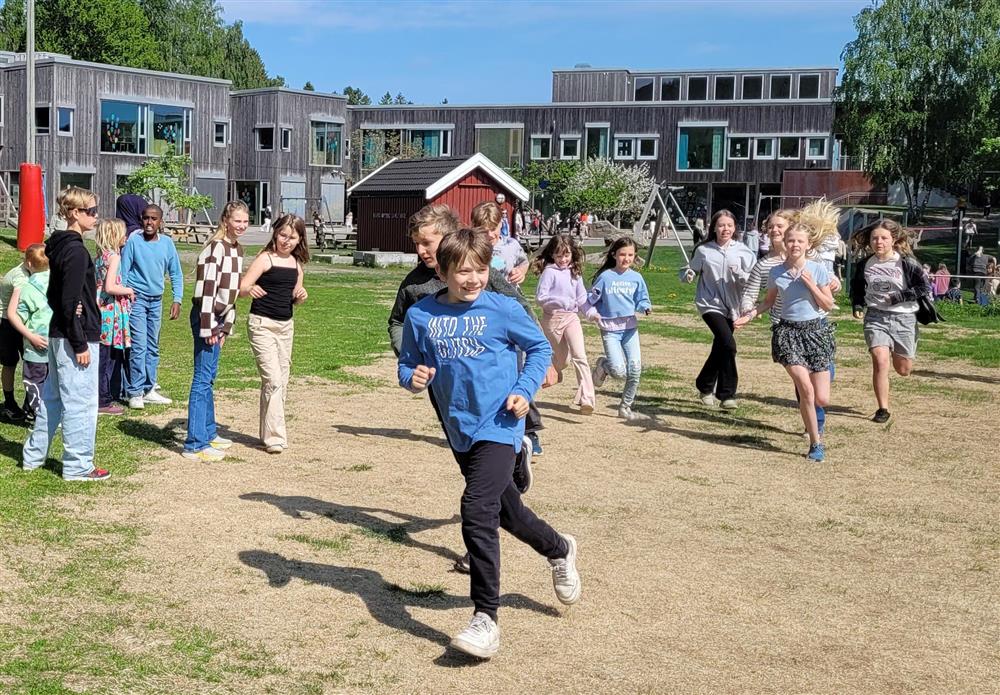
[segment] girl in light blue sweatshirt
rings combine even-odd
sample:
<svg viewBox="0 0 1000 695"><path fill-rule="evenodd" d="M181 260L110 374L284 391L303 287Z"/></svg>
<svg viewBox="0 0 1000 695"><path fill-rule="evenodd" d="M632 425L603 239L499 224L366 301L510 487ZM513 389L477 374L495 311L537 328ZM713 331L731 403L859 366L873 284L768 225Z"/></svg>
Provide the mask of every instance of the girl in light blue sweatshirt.
<svg viewBox="0 0 1000 695"><path fill-rule="evenodd" d="M636 315L639 311L648 316L652 311L647 287L643 277L632 268L636 253L635 242L629 237L621 237L612 244L602 265L595 275L587 306L587 316L596 320L601 330L605 356L598 358L593 374L594 387L600 387L608 376L626 380L618 413L626 421L634 416L632 409L641 374L641 355Z"/></svg>

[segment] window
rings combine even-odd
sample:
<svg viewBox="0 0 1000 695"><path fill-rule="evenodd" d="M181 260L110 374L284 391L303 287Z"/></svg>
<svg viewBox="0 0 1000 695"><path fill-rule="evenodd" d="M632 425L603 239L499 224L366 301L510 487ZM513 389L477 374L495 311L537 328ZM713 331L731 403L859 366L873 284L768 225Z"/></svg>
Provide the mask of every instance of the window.
<svg viewBox="0 0 1000 695"><path fill-rule="evenodd" d="M57 110L57 127L58 135L63 136L73 136L74 109L60 106Z"/></svg>
<svg viewBox="0 0 1000 695"><path fill-rule="evenodd" d="M652 137L647 137L645 138L638 138L638 144L637 159L642 160L655 160L658 155L658 138Z"/></svg>
<svg viewBox="0 0 1000 695"><path fill-rule="evenodd" d="M636 77L634 84L634 101L653 101L654 89L654 78L648 77Z"/></svg>
<svg viewBox="0 0 1000 695"><path fill-rule="evenodd" d="M143 105L134 103L111 101L101 101L101 152L113 153L146 154L146 128L147 108Z"/></svg>
<svg viewBox="0 0 1000 695"><path fill-rule="evenodd" d="M715 79L715 100L731 100L735 99L735 77L729 76L717 76Z"/></svg>
<svg viewBox="0 0 1000 695"><path fill-rule="evenodd" d="M755 138L755 151L754 158L760 160L771 159L775 159L774 138Z"/></svg>
<svg viewBox="0 0 1000 695"><path fill-rule="evenodd" d="M217 147L223 147L229 144L229 123L224 121L216 121L214 124L214 128L213 145Z"/></svg>
<svg viewBox="0 0 1000 695"><path fill-rule="evenodd" d="M341 166L342 160L342 124L338 123L312 121L310 124L311 144L310 164L321 166Z"/></svg>
<svg viewBox="0 0 1000 695"><path fill-rule="evenodd" d="M677 170L682 171L693 171L722 170L724 166L724 149L725 127L688 127L682 126L679 133L677 155Z"/></svg>
<svg viewBox="0 0 1000 695"><path fill-rule="evenodd" d="M280 128L280 139L281 149L284 151L291 151L291 144L292 128Z"/></svg>
<svg viewBox="0 0 1000 695"><path fill-rule="evenodd" d="M35 108L35 129L36 135L48 135L50 132L50 108L47 106Z"/></svg>
<svg viewBox="0 0 1000 695"><path fill-rule="evenodd" d="M744 160L750 158L750 137L731 137L729 141L729 153L728 155L730 159L737 159Z"/></svg>
<svg viewBox="0 0 1000 695"><path fill-rule="evenodd" d="M688 77L688 100L706 100L707 98L708 77Z"/></svg>
<svg viewBox="0 0 1000 695"><path fill-rule="evenodd" d="M60 191L69 186L76 186L88 190L92 190L92 186L93 174L86 173L60 172Z"/></svg>
<svg viewBox="0 0 1000 695"><path fill-rule="evenodd" d="M820 79L820 75L799 75L798 98L803 99L814 99L819 98Z"/></svg>
<svg viewBox="0 0 1000 695"><path fill-rule="evenodd" d="M561 149L560 158L564 160L575 160L580 158L580 143L581 139L579 135L574 136L561 136L560 141Z"/></svg>
<svg viewBox="0 0 1000 695"><path fill-rule="evenodd" d="M267 127L259 127L255 129L256 137L256 149L262 151L273 151L274 147L274 126L269 126Z"/></svg>
<svg viewBox="0 0 1000 695"><path fill-rule="evenodd" d="M800 139L797 137L781 137L779 140L779 159L798 159L799 155Z"/></svg>
<svg viewBox="0 0 1000 695"><path fill-rule="evenodd" d="M763 78L760 76L744 76L742 82L742 99L751 100L757 100L762 99L763 85Z"/></svg>
<svg viewBox="0 0 1000 695"><path fill-rule="evenodd" d="M413 130L409 131L409 140L411 145L416 151L417 156L428 157L437 157L442 156L442 152L443 140L446 133L450 135L450 131L435 129L433 130Z"/></svg>
<svg viewBox="0 0 1000 695"><path fill-rule="evenodd" d="M791 75L775 75L770 78L770 99L791 99Z"/></svg>
<svg viewBox="0 0 1000 695"><path fill-rule="evenodd" d="M4 102L4 96L0 94L0 126L4 125L4 108L3 110Z"/></svg>
<svg viewBox="0 0 1000 695"><path fill-rule="evenodd" d="M807 139L807 146L806 159L827 159L827 137L812 137Z"/></svg>
<svg viewBox="0 0 1000 695"><path fill-rule="evenodd" d="M451 156L451 147L452 131L445 129L441 131L441 156L444 157Z"/></svg>
<svg viewBox="0 0 1000 695"><path fill-rule="evenodd" d="M630 160L635 159L635 140L632 138L615 138L615 160Z"/></svg>
<svg viewBox="0 0 1000 695"><path fill-rule="evenodd" d="M551 158L551 136L545 135L535 135L531 137L531 151L530 156L532 160L546 160Z"/></svg>
<svg viewBox="0 0 1000 695"><path fill-rule="evenodd" d="M660 77L660 101L676 101L680 100L680 77Z"/></svg>
<svg viewBox="0 0 1000 695"><path fill-rule="evenodd" d="M149 154L156 156L162 155L171 149L180 154L185 152L184 142L191 139L186 133L189 122L189 110L179 107L160 105L151 105L147 108L152 117L152 129L153 137Z"/></svg>
<svg viewBox="0 0 1000 695"><path fill-rule="evenodd" d="M598 158L609 158L609 142L610 124L586 124L586 137L585 150L587 159Z"/></svg>
<svg viewBox="0 0 1000 695"><path fill-rule="evenodd" d="M476 133L476 151L485 155L495 163L505 168L520 167L522 154L523 132L523 127L489 127L477 126Z"/></svg>

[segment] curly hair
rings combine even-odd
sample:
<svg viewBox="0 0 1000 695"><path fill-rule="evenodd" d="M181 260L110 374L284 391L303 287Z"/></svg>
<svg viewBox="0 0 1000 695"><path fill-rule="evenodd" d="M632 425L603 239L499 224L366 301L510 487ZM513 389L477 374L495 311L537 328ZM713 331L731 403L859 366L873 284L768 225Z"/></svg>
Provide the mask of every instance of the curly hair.
<svg viewBox="0 0 1000 695"><path fill-rule="evenodd" d="M879 219L858 230L851 238L851 249L859 258L871 255L872 251L870 246L872 233L877 229L884 229L890 233L893 241L893 249L902 255L913 255L911 236L908 230L896 221L889 219Z"/></svg>
<svg viewBox="0 0 1000 695"><path fill-rule="evenodd" d="M582 248L571 235L563 233L553 236L532 262L532 269L536 274L540 274L546 266L555 263L555 256L566 251L571 253L570 271L574 279L582 276L585 255Z"/></svg>

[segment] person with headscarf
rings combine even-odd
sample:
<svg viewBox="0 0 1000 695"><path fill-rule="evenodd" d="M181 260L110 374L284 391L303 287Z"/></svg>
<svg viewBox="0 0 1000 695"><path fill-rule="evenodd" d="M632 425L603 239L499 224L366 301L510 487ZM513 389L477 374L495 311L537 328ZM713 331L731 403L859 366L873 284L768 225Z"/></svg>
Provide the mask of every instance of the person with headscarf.
<svg viewBox="0 0 1000 695"><path fill-rule="evenodd" d="M148 205L146 199L139 195L133 194L125 194L118 197L116 203L116 217L124 221L126 225L126 239L134 232L143 228L143 224L141 219L143 211Z"/></svg>

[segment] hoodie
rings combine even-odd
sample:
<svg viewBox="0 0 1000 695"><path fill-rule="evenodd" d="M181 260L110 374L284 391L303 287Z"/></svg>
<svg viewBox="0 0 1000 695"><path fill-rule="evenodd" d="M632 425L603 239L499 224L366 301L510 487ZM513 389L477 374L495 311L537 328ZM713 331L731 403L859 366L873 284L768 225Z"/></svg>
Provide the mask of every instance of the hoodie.
<svg viewBox="0 0 1000 695"><path fill-rule="evenodd" d="M93 261L79 232L67 230L53 233L45 244L45 252L50 264L50 274L47 296L48 303L53 312L49 332L50 338L66 338L76 354L88 351L88 343L99 342L101 319L97 304L96 275ZM77 315L77 307L81 307L81 314Z"/></svg>
<svg viewBox="0 0 1000 695"><path fill-rule="evenodd" d="M141 217L143 210L147 207L148 203L143 197L133 194L126 194L118 197L116 203L116 217L123 220L126 225L126 237L143 228Z"/></svg>

